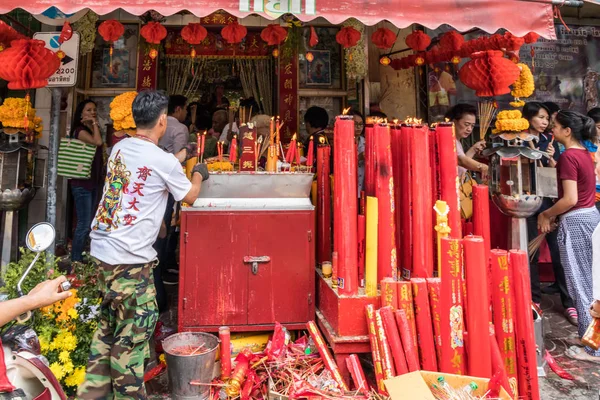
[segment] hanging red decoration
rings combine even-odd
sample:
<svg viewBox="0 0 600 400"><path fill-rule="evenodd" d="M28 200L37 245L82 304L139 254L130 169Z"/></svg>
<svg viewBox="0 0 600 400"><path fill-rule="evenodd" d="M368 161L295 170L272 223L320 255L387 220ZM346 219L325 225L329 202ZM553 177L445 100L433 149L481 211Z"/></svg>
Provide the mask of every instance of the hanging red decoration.
<svg viewBox="0 0 600 400"><path fill-rule="evenodd" d="M193 45L197 45L201 43L205 39L207 35L207 30L199 23L190 23L184 27L181 32L182 37L188 44Z"/></svg>
<svg viewBox="0 0 600 400"><path fill-rule="evenodd" d="M455 31L451 31L442 35L440 39L440 47L445 50L454 51L459 51L465 42L464 37L459 33Z"/></svg>
<svg viewBox="0 0 600 400"><path fill-rule="evenodd" d="M314 61L314 55L311 51L307 52L305 56L306 60L310 63L313 61Z"/></svg>
<svg viewBox="0 0 600 400"><path fill-rule="evenodd" d="M261 39L266 42L270 46L275 46L279 45L286 40L288 33L286 29L279 25L275 24L270 24L261 31Z"/></svg>
<svg viewBox="0 0 600 400"><path fill-rule="evenodd" d="M348 26L341 29L336 35L336 41L344 48L348 48L356 46L361 37L360 32L352 27Z"/></svg>
<svg viewBox="0 0 600 400"><path fill-rule="evenodd" d="M411 49L417 52L424 52L431 43L431 37L424 32L420 30L416 30L410 34L406 37L405 42Z"/></svg>
<svg viewBox="0 0 600 400"><path fill-rule="evenodd" d="M519 50L523 45L525 43L524 38L522 38L515 36L511 33L510 32L506 32L504 36L505 44L505 48L510 51L519 51Z"/></svg>
<svg viewBox="0 0 600 400"><path fill-rule="evenodd" d="M142 27L140 31L140 35L149 43L158 45L167 35L167 31L165 27L158 22L150 22Z"/></svg>
<svg viewBox="0 0 600 400"><path fill-rule="evenodd" d="M314 27L312 25L310 28L309 47L315 47L318 43L319 41L318 36Z"/></svg>
<svg viewBox="0 0 600 400"><path fill-rule="evenodd" d="M390 29L386 28L379 28L372 34L371 39L375 46L381 49L387 49L391 48L394 44L396 40L396 35Z"/></svg>
<svg viewBox="0 0 600 400"><path fill-rule="evenodd" d="M247 34L247 27L240 25L236 20L234 22L224 27L221 31L221 35L229 44L233 44L240 43Z"/></svg>
<svg viewBox="0 0 600 400"><path fill-rule="evenodd" d="M106 42L114 42L118 40L124 33L124 27L119 21L115 20L106 20L99 25L98 30L99 33Z"/></svg>
<svg viewBox="0 0 600 400"><path fill-rule="evenodd" d="M14 28L2 21L0 21L0 51L1 51L9 47L12 41L20 39L25 39L25 36L17 32Z"/></svg>
<svg viewBox="0 0 600 400"><path fill-rule="evenodd" d="M535 32L531 32L529 33L523 37L525 43L528 44L532 44L537 42L540 36L536 33Z"/></svg>
<svg viewBox="0 0 600 400"><path fill-rule="evenodd" d="M62 44L67 41L70 40L73 34L73 30L69 22L65 21L62 28L61 33L58 40L59 44Z"/></svg>
<svg viewBox="0 0 600 400"><path fill-rule="evenodd" d="M12 42L11 47L0 53L0 78L8 81L8 88L12 90L24 90L40 88L47 86L47 79L60 67L60 61L56 54L50 50L45 48L45 42L33 39L20 39Z"/></svg>
<svg viewBox="0 0 600 400"><path fill-rule="evenodd" d="M479 52L472 54L472 59L468 62L460 69L459 74L460 80L468 87L476 91L476 95L480 97L491 97L509 93L511 85L519 78L520 71L516 64L503 57L503 52L490 50L491 51Z"/></svg>

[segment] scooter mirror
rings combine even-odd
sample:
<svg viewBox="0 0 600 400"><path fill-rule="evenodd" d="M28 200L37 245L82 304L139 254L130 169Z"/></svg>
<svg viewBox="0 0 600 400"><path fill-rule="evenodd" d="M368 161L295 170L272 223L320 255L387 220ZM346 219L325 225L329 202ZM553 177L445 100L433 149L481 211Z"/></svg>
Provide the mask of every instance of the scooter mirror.
<svg viewBox="0 0 600 400"><path fill-rule="evenodd" d="M50 224L46 222L42 222L33 226L29 231L26 238L26 244L29 250L38 253L44 251L51 246L55 239L55 231L54 227Z"/></svg>

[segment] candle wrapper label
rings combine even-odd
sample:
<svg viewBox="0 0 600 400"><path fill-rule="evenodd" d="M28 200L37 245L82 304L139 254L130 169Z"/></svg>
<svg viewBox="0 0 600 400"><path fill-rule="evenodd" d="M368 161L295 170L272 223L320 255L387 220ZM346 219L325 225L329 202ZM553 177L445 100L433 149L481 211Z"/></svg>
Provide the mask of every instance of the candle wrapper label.
<svg viewBox="0 0 600 400"><path fill-rule="evenodd" d="M256 149L255 147L257 138L255 129L249 129L248 126L240 126L240 132L242 147L242 152L239 163L241 171L255 171L257 166L256 165Z"/></svg>
<svg viewBox="0 0 600 400"><path fill-rule="evenodd" d="M596 318L593 318L584 335L581 340L583 344L597 351L600 347L600 319Z"/></svg>

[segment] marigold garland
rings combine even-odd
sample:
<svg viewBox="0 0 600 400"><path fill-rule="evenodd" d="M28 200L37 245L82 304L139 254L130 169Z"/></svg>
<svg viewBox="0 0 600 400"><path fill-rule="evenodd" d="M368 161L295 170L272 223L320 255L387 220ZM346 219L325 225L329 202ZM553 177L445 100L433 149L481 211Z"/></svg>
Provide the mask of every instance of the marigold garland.
<svg viewBox="0 0 600 400"><path fill-rule="evenodd" d="M533 93L535 89L534 78L532 73L529 67L526 64L520 63L516 65L520 68L520 73L518 79L513 83L512 88L511 95L515 97L515 101L511 102L510 105L514 107L521 107L526 103L520 99L530 97Z"/></svg>
<svg viewBox="0 0 600 400"><path fill-rule="evenodd" d="M135 130L136 126L132 114L132 105L134 100L138 93L133 91L131 92L127 92L116 96L110 104L110 118L112 119L114 128L117 131Z"/></svg>
<svg viewBox="0 0 600 400"><path fill-rule="evenodd" d="M493 133L506 132L521 132L527 130L529 127L529 123L526 119L522 118L522 113L518 110L505 110L498 113L497 118L495 125L496 129Z"/></svg>
<svg viewBox="0 0 600 400"><path fill-rule="evenodd" d="M6 98L0 108L0 123L6 128L10 128L27 129L35 131L37 133L36 137L40 137L43 130L42 118L36 116L36 111L30 102L22 98ZM27 127L25 127L25 116L27 112Z"/></svg>

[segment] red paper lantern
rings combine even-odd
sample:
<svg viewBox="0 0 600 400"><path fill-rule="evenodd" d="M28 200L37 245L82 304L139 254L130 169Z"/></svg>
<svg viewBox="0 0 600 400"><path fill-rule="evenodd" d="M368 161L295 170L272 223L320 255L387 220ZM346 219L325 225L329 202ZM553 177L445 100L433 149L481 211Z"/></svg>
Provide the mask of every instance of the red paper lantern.
<svg viewBox="0 0 600 400"><path fill-rule="evenodd" d="M99 33L106 42L114 42L118 40L124 33L124 27L119 21L113 20L106 20L99 25L98 30Z"/></svg>
<svg viewBox="0 0 600 400"><path fill-rule="evenodd" d="M462 67L459 72L460 80L468 87L476 91L476 95L482 97L490 97L510 93L510 87L519 77L520 71L516 64L503 57L503 52L490 50L489 51L473 53L471 60Z"/></svg>
<svg viewBox="0 0 600 400"><path fill-rule="evenodd" d="M405 41L407 45L413 50L419 52L424 52L431 43L431 38L424 32L420 30L415 30L414 32L408 35Z"/></svg>
<svg viewBox="0 0 600 400"><path fill-rule="evenodd" d="M440 47L445 50L456 51L460 50L465 41L464 37L459 33L455 31L451 31L442 35L440 39Z"/></svg>
<svg viewBox="0 0 600 400"><path fill-rule="evenodd" d="M310 64L313 60L314 62L314 54L311 52L307 52L305 56L306 59Z"/></svg>
<svg viewBox="0 0 600 400"><path fill-rule="evenodd" d="M356 46L361 37L360 32L352 27L348 26L341 29L336 35L336 41L344 48L348 48Z"/></svg>
<svg viewBox="0 0 600 400"><path fill-rule="evenodd" d="M182 29L181 34L182 38L190 45L195 45L199 44L206 38L207 34L207 30L199 23L190 23Z"/></svg>
<svg viewBox="0 0 600 400"><path fill-rule="evenodd" d="M247 27L240 25L236 20L234 22L224 27L221 31L221 35L229 44L233 44L240 43L247 34Z"/></svg>
<svg viewBox="0 0 600 400"><path fill-rule="evenodd" d="M24 90L40 88L47 86L47 79L60 67L60 60L54 52L45 48L45 42L33 39L22 39L13 41L10 48L0 53L0 78L8 81L8 88L12 90Z"/></svg>
<svg viewBox="0 0 600 400"><path fill-rule="evenodd" d="M140 31L140 35L150 44L159 44L167 35L167 31L165 27L158 22L150 22L142 27Z"/></svg>
<svg viewBox="0 0 600 400"><path fill-rule="evenodd" d="M288 33L286 29L276 24L270 24L261 31L261 39L266 42L270 46L280 45L287 37Z"/></svg>
<svg viewBox="0 0 600 400"><path fill-rule="evenodd" d="M69 22L65 21L62 28L59 38L58 42L61 44L71 39L71 38L73 34L73 30Z"/></svg>
<svg viewBox="0 0 600 400"><path fill-rule="evenodd" d="M20 39L25 39L25 36L22 35L9 25L2 21L0 21L0 51L1 51L9 47L12 41Z"/></svg>
<svg viewBox="0 0 600 400"><path fill-rule="evenodd" d="M312 47L313 47L317 45L319 40L318 41L318 36L314 27L313 28L311 25L310 30L309 46Z"/></svg>
<svg viewBox="0 0 600 400"><path fill-rule="evenodd" d="M380 28L373 33L371 37L373 44L377 47L381 49L387 49L391 48L394 44L396 40L396 36L390 29L386 28Z"/></svg>
<svg viewBox="0 0 600 400"><path fill-rule="evenodd" d="M532 44L537 42L540 36L537 33L531 32L529 33L523 37L525 43L528 44Z"/></svg>

